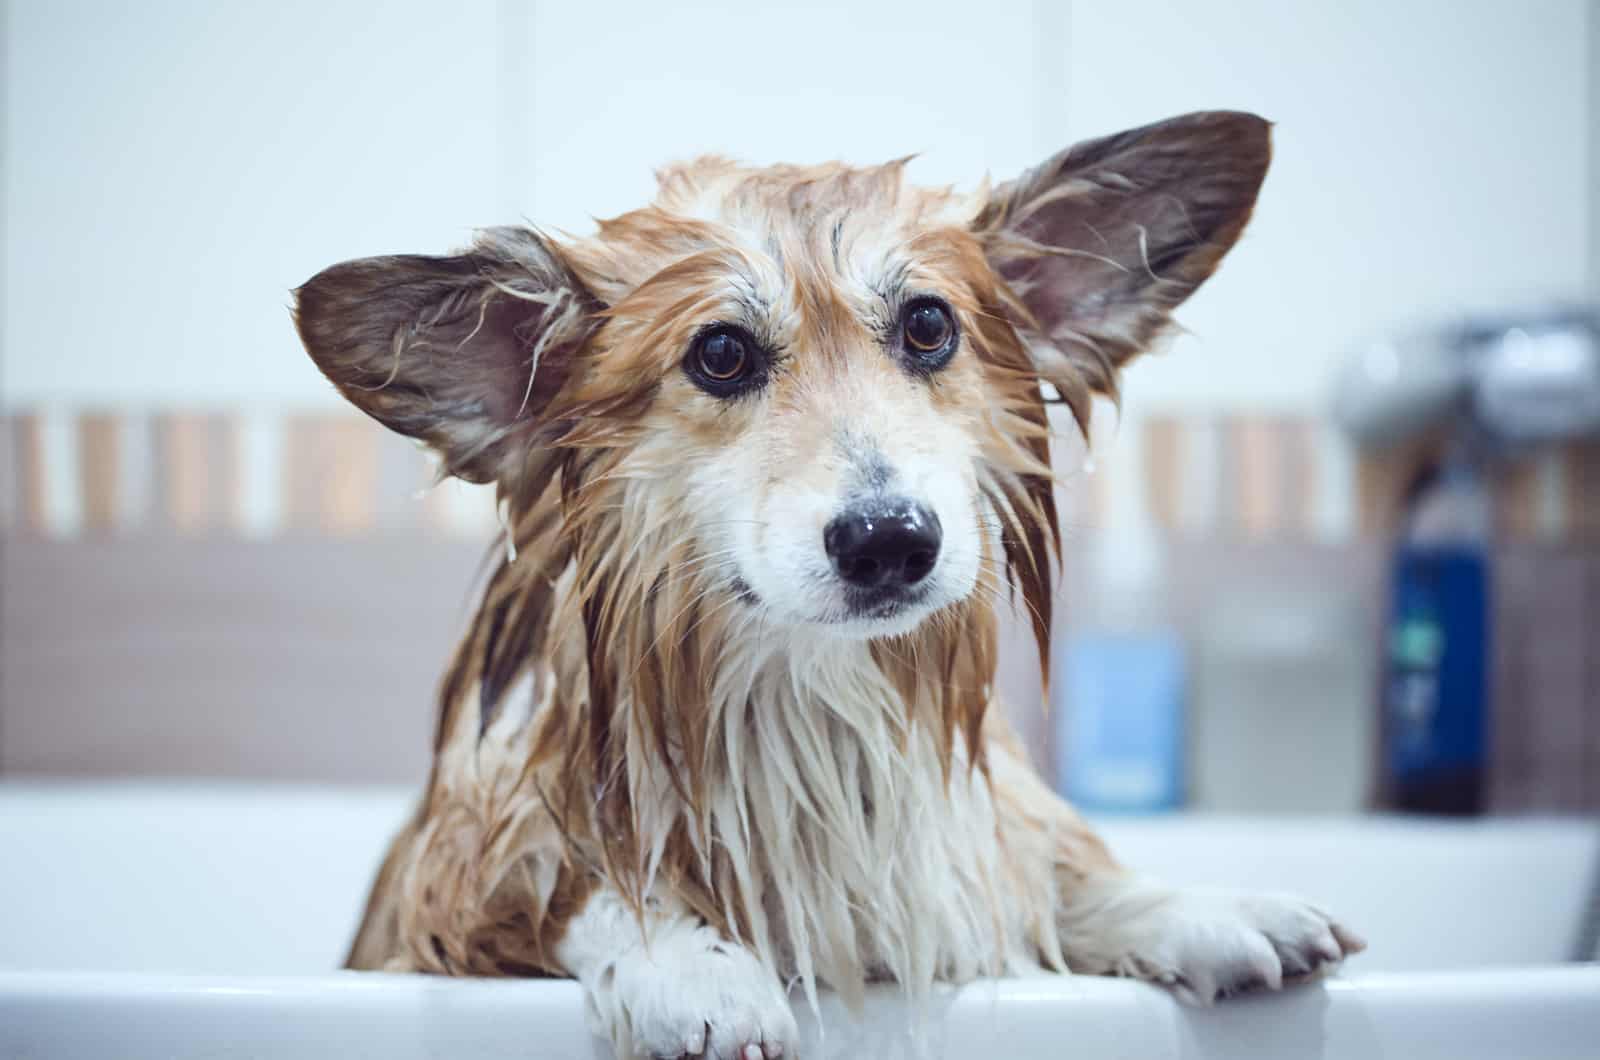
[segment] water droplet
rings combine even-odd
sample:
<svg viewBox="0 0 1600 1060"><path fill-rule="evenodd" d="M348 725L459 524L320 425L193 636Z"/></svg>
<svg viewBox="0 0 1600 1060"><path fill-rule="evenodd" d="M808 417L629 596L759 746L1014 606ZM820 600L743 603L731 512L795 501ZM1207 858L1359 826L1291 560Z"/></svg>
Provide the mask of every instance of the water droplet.
<svg viewBox="0 0 1600 1060"><path fill-rule="evenodd" d="M515 563L518 554L516 546L514 525L510 512L510 498L502 498L496 506L496 512L504 537L508 563Z"/></svg>

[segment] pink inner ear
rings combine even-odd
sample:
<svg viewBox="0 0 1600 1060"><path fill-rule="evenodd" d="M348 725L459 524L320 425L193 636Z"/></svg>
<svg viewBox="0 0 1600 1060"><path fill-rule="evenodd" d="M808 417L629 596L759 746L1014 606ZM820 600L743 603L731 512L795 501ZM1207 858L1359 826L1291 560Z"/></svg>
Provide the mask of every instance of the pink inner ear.
<svg viewBox="0 0 1600 1060"><path fill-rule="evenodd" d="M1036 321L1040 332L1100 389L1111 390L1116 369L1154 340L1169 320L1169 312L1198 288L1238 237L1250 215L1271 156L1269 123L1250 114L1205 111L1074 146L997 191L978 224L991 263Z"/></svg>

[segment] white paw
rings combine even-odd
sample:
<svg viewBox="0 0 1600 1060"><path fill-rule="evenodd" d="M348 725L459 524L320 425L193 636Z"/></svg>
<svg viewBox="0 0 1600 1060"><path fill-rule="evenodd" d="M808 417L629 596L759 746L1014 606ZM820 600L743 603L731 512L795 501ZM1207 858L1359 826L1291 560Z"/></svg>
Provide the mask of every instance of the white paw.
<svg viewBox="0 0 1600 1060"><path fill-rule="evenodd" d="M1306 980L1335 968L1344 958L1365 949L1365 941L1324 912L1292 896L1251 894L1225 891L1170 890L1134 883L1102 904L1100 913L1113 921L1097 930L1091 970L1139 978L1168 986L1185 1002L1204 1005L1223 998Z"/></svg>
<svg viewBox="0 0 1600 1060"><path fill-rule="evenodd" d="M745 948L725 941L709 927L674 924L655 933L648 948L635 948L605 965L586 984L593 1029L611 1040L619 1057L669 1058L694 1057L722 1060L766 1060L795 1055L799 1032L779 980Z"/></svg>

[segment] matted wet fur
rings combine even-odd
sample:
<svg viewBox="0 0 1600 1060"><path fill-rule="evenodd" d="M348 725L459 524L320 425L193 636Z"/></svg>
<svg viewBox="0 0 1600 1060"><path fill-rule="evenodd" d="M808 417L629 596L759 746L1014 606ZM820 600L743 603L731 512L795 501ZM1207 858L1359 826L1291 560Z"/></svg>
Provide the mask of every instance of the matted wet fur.
<svg viewBox="0 0 1600 1060"><path fill-rule="evenodd" d="M1014 597L1030 615L1042 660L1050 638L1050 578L1058 547L1046 403L1063 402L1083 428L1094 392L1114 395L1119 367L1152 342L1243 231L1269 160L1268 124L1248 114L1200 113L1070 148L1013 182L967 195L905 184L902 165L747 168L713 157L663 170L655 203L562 241L525 228L490 229L457 256L372 258L328 268L297 291L297 325L315 362L358 408L435 448L447 473L496 485L510 540L443 683L432 775L419 810L390 848L349 959L350 966L469 975L572 975L586 984L593 1023L626 1054L773 1056L796 1045L788 991L825 985L855 1002L866 981L892 979L915 997L931 984L1038 968L1142 976L1198 1001L1311 974L1361 945L1321 912L1292 899L1172 891L1124 871L1078 817L1036 778L993 703L997 610ZM841 558L839 519L864 535L895 519L914 543Z"/></svg>

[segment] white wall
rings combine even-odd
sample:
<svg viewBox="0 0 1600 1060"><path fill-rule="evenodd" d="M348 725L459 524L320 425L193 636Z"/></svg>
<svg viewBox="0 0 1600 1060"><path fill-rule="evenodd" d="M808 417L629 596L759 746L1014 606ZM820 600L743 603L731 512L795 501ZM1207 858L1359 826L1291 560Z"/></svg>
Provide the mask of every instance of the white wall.
<svg viewBox="0 0 1600 1060"><path fill-rule="evenodd" d="M1600 303L1600 0L1590 0L1588 15L1589 83L1589 111L1587 123L1587 134L1589 145L1589 166L1585 180L1590 192L1590 263L1589 292L1592 299Z"/></svg>
<svg viewBox="0 0 1600 1060"><path fill-rule="evenodd" d="M1246 239L1181 314L1192 335L1173 344L1173 357L1143 365L1128 385L1144 407L1210 405L1316 408L1339 355L1375 332L1443 314L1584 294L1592 197L1586 156L1592 121L1587 99L1586 1L1524 3L1361 0L1313 4L1255 0L1136 0L1073 4L1069 96L1075 135L1114 130L1189 108L1228 107L1254 110L1275 121L1275 160Z"/></svg>
<svg viewBox="0 0 1600 1060"><path fill-rule="evenodd" d="M489 0L436 4L412 0L370 6L298 0L259 5L83 0L43 3L20 0L7 5L5 203L7 222L3 377L8 405L44 401L157 404L296 403L332 398L294 338L287 310L290 289L340 257L460 243L473 225L494 220L497 129L493 98L495 7Z"/></svg>
<svg viewBox="0 0 1600 1060"><path fill-rule="evenodd" d="M653 164L712 149L759 160L836 158L869 161L918 150L923 179L972 183L987 169L1002 177L1066 141L1204 106L1253 108L1277 121L1277 160L1249 237L1182 317L1194 333L1129 383L1136 407L1315 408L1335 358L1360 336L1437 312L1582 292L1591 251L1589 0L1304 4L1169 0L1130 3L822 4L784 10L747 4L428 3L226 5L13 0L6 8L4 402L316 405L333 399L297 346L284 309L290 287L346 256L459 245L473 226L518 218L579 229L648 195Z"/></svg>
<svg viewBox="0 0 1600 1060"><path fill-rule="evenodd" d="M540 222L581 229L589 216L607 216L641 204L653 193L652 169L664 161L704 153L723 153L760 163L837 158L866 164L918 152L914 171L922 181L973 184L988 167L1003 175L1033 161L1036 87L1028 42L1033 29L1033 7L1023 0L990 0L977 20L969 2L938 0L911 5L826 0L789 13L758 4L721 0L691 4L540 4L531 25L532 100L517 132L529 138L534 166L526 211Z"/></svg>

